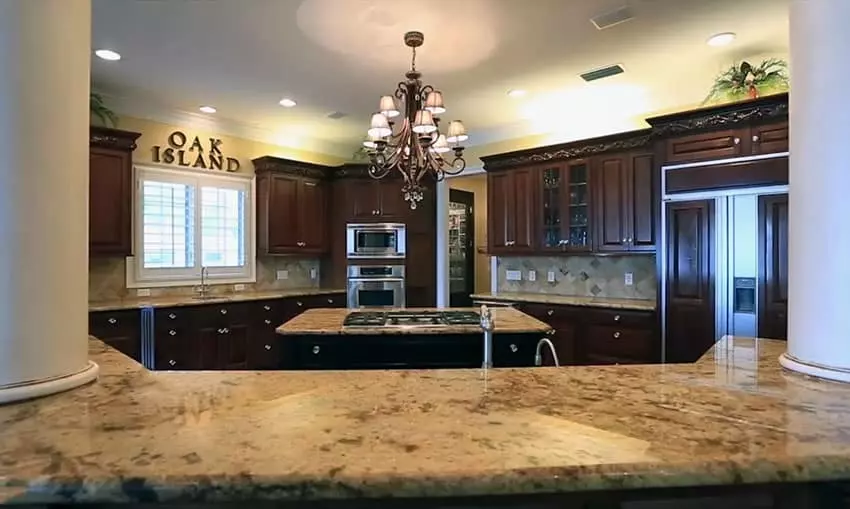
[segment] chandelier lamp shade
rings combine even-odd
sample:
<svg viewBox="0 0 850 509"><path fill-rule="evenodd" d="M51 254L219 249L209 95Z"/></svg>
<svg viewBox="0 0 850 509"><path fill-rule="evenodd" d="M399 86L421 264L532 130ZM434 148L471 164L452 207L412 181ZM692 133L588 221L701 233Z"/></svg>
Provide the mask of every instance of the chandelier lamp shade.
<svg viewBox="0 0 850 509"><path fill-rule="evenodd" d="M367 139L362 143L368 150L370 161L368 172L372 178L381 179L395 172L400 173L403 179L402 192L411 209L415 209L424 196L423 178L430 174L437 183L447 176L461 173L467 165L462 156L464 149L462 143L468 139L466 128L460 120L451 121L445 129L441 131L441 116L446 110L442 92L429 85L423 85L420 72L416 70L416 48L423 44L425 38L421 32L412 31L405 34L404 43L412 49L411 69L405 74L405 80L398 83L394 94L380 97L378 111L372 115Z"/></svg>

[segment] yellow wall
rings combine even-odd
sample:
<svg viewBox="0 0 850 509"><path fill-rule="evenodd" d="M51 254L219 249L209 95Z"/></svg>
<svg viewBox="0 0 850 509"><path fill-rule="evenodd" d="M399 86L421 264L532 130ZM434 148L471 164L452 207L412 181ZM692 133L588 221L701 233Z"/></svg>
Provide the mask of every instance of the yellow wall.
<svg viewBox="0 0 850 509"><path fill-rule="evenodd" d="M489 256L485 255L487 244L487 187L486 174L481 174L448 179L449 188L473 192L475 201L474 206L475 223L474 228L476 257L475 262L475 293L490 292L490 269Z"/></svg>
<svg viewBox="0 0 850 509"><path fill-rule="evenodd" d="M180 130L188 137L187 150L195 136L199 137L206 155L209 144L209 138L216 138L221 139L220 149L224 158L231 157L236 158L240 164L240 173L253 172L252 159L266 155L270 155L290 159L321 164L336 165L346 162L343 158L264 143L246 139L223 135L218 133L192 127L176 126L134 117L121 117L117 127L124 130L139 132L143 135L137 140L137 148L133 154L133 162L143 164L153 162L153 156L152 147L158 145L164 148L168 146L168 137L173 131Z"/></svg>

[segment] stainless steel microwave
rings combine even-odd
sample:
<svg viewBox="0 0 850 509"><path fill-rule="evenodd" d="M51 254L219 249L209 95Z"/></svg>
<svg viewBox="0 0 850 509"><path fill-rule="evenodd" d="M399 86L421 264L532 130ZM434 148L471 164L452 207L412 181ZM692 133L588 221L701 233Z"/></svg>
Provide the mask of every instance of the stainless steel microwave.
<svg viewBox="0 0 850 509"><path fill-rule="evenodd" d="M348 224L346 233L347 259L375 258L380 259L404 259L406 255L406 228L404 224L396 223L365 223L361 224Z"/></svg>

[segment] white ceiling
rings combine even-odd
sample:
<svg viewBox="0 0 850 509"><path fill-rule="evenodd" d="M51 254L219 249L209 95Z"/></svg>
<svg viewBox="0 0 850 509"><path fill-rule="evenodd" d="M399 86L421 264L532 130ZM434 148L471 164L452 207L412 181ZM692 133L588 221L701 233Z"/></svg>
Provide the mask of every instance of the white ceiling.
<svg viewBox="0 0 850 509"><path fill-rule="evenodd" d="M703 99L715 73L737 59L788 55L787 0L356 0L93 0L93 49L110 48L123 55L118 63L92 58L93 86L106 94L120 112L170 122L181 115L199 120L199 105L214 105L219 111L209 119L224 132L293 147L339 155L349 155L358 146L380 95L391 92L410 65L410 55L401 38L406 30L423 30L426 44L418 51L417 66L426 81L444 92L447 104L446 120L460 118L467 124L473 145L550 132L556 141L626 130L648 114L690 107ZM627 3L636 15L633 20L599 32L588 19L617 8ZM618 62L628 71L623 75L586 85L577 74ZM713 48L704 43L711 34L733 31L739 36L731 46ZM505 95L511 87L529 90L525 97L513 100ZM295 99L299 106L287 109L277 104L283 96ZM349 114L339 121L325 118L333 110Z"/></svg>

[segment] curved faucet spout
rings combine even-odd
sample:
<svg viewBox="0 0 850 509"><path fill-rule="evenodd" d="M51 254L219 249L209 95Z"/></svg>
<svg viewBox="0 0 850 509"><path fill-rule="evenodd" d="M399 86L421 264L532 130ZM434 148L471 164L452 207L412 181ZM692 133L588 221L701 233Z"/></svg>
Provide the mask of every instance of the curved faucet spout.
<svg viewBox="0 0 850 509"><path fill-rule="evenodd" d="M542 366L542 355L541 350L543 345L546 344L549 348L552 354L554 361L556 367L560 367L559 360L554 346L550 339L546 338L541 338L537 343L534 361L535 366Z"/></svg>

